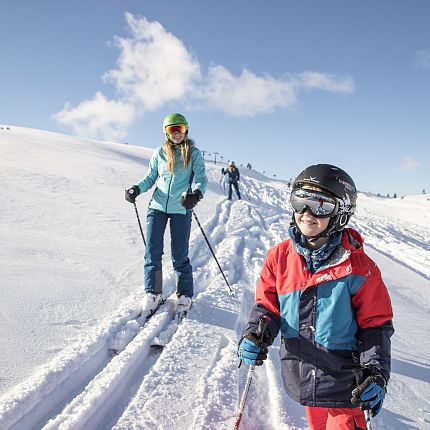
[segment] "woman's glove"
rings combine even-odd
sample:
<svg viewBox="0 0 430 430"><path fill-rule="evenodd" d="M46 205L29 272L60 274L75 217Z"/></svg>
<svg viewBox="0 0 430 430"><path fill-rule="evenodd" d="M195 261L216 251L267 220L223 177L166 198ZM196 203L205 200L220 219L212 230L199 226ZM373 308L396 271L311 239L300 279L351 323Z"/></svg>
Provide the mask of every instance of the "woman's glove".
<svg viewBox="0 0 430 430"><path fill-rule="evenodd" d="M193 209L197 204L203 197L203 195L200 190L197 189L192 192L188 193L184 193L182 196L181 201L182 206L187 209Z"/></svg>
<svg viewBox="0 0 430 430"><path fill-rule="evenodd" d="M138 186L136 185L135 185L130 188L131 189L125 190L125 198L128 202L133 203L135 202L136 197L140 194L140 190Z"/></svg>
<svg viewBox="0 0 430 430"><path fill-rule="evenodd" d="M356 388L352 392L352 397L351 402L360 406L361 410L370 410L373 417L379 413L382 407L386 392L386 380L379 371L374 368L370 369L365 369L364 381Z"/></svg>
<svg viewBox="0 0 430 430"><path fill-rule="evenodd" d="M242 337L240 341L238 346L238 350L237 354L241 361L242 361L249 365L262 365L264 360L267 358L268 349L266 344L260 340L261 335L259 336L255 333L251 332Z"/></svg>

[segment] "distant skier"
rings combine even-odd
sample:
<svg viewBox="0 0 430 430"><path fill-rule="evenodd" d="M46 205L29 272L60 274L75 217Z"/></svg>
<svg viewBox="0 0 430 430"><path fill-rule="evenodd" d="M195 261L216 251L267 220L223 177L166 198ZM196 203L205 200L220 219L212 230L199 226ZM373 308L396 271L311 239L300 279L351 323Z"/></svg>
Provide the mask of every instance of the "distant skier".
<svg viewBox="0 0 430 430"><path fill-rule="evenodd" d="M232 198L232 187L234 187L238 198L239 200L241 199L241 195L239 189L240 174L239 171L235 165L236 164L232 161L227 169L222 169L222 173L227 179L229 188L228 189L228 199L231 200Z"/></svg>
<svg viewBox="0 0 430 430"><path fill-rule="evenodd" d="M147 316L152 314L157 308L162 300L162 262L164 235L167 223L170 219L171 253L173 267L177 276L177 312L186 311L191 307L193 292L193 283L192 268L188 255L192 216L191 209L202 199L207 187L208 180L206 175L204 162L200 151L194 146L194 142L188 137L188 123L185 117L178 113L173 113L166 116L163 123L163 131L166 137L165 144L154 150L147 173L141 181L126 191L125 199L133 204L138 194L148 191L155 183L156 187L152 195L147 213L146 236L147 243L145 255L144 278L145 296L142 303L142 314ZM190 184L193 178L195 183L193 192Z"/></svg>
<svg viewBox="0 0 430 430"><path fill-rule="evenodd" d="M314 430L366 429L366 420L362 409L370 410L372 416L378 414L382 407L390 374L390 361L391 357L390 338L393 333L391 301L377 265L364 253L363 240L357 231L345 227L355 210L357 195L355 184L349 175L341 169L326 163L307 167L293 182L290 200L293 216L288 239L270 250L263 265L250 318L238 347L238 355L242 361L250 365L261 365L267 357L268 348L281 330L280 359L285 389L289 396L306 407L306 414L310 428ZM267 315L272 318L262 342L256 334L260 315Z"/></svg>

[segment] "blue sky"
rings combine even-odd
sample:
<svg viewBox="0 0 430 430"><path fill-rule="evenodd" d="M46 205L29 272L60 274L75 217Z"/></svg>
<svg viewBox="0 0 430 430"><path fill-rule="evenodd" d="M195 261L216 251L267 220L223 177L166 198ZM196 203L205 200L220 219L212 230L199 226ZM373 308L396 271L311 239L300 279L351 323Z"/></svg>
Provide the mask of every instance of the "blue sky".
<svg viewBox="0 0 430 430"><path fill-rule="evenodd" d="M7 0L2 3L0 22L1 85L0 123L30 127L156 148L163 142L162 119L168 112L179 111L189 118L190 133L199 148L240 164L248 164L270 176L288 179L295 176L307 165L319 162L336 164L350 173L360 190L401 195L430 192L430 25L430 2L423 0L411 1L279 1L233 0L175 2L158 0L34 1Z"/></svg>

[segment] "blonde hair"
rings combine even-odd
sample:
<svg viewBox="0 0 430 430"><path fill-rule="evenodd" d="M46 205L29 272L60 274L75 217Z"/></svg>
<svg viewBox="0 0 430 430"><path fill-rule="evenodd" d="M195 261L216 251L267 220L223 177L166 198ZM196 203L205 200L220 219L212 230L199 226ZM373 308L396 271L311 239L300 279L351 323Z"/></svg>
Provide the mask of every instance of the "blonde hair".
<svg viewBox="0 0 430 430"><path fill-rule="evenodd" d="M166 153L167 157L167 168L169 172L173 175L174 170L175 166L175 151L178 146L181 152L181 157L183 161L185 170L191 162L191 157L192 147L194 142L186 137L182 143L178 145L173 144L168 140L166 140L163 147Z"/></svg>

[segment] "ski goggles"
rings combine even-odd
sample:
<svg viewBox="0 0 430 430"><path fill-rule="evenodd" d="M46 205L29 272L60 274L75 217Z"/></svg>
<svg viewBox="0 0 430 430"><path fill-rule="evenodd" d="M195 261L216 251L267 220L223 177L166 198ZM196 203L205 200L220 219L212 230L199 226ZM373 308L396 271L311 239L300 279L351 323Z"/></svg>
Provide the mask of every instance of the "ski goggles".
<svg viewBox="0 0 430 430"><path fill-rule="evenodd" d="M290 204L295 213L303 213L307 210L309 210L315 218L328 218L337 214L339 207L338 199L327 194L317 191L309 190L301 188L302 189L297 189L291 192L290 199Z"/></svg>
<svg viewBox="0 0 430 430"><path fill-rule="evenodd" d="M187 127L185 124L176 124L174 125L169 125L165 127L165 132L170 135L172 135L176 133L185 134L188 128Z"/></svg>

